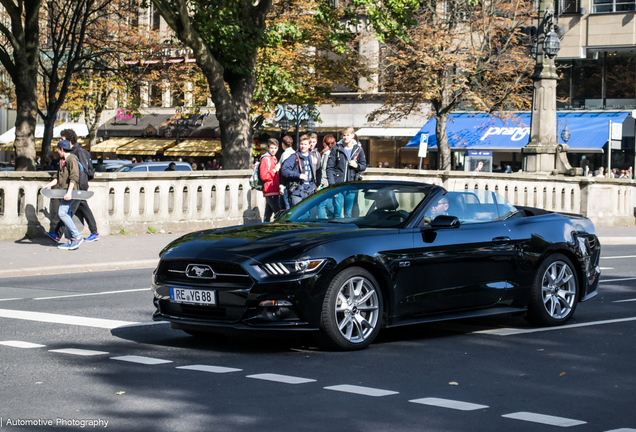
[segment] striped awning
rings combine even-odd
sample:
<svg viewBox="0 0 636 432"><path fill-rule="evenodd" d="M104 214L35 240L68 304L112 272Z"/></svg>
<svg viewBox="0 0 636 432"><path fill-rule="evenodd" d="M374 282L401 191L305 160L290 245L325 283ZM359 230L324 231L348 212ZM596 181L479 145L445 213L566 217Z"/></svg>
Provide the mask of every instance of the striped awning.
<svg viewBox="0 0 636 432"><path fill-rule="evenodd" d="M222 150L221 141L212 139L204 139L194 140L186 140L169 149L164 152L164 156L175 157L187 156L196 157L212 157Z"/></svg>
<svg viewBox="0 0 636 432"><path fill-rule="evenodd" d="M175 141L171 139L145 139L137 139L130 143L120 147L116 151L117 155L154 155L165 149L175 145Z"/></svg>
<svg viewBox="0 0 636 432"><path fill-rule="evenodd" d="M100 153L111 152L115 152L119 148L136 140L129 138L112 138L97 144L90 149L91 152Z"/></svg>

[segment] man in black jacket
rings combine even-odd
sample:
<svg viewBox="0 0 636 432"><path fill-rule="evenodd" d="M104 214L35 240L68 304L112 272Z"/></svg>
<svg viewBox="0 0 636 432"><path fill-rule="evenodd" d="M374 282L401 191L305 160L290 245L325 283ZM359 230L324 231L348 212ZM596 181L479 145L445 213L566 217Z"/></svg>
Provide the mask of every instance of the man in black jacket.
<svg viewBox="0 0 636 432"><path fill-rule="evenodd" d="M327 164L327 175L330 186L335 184L352 181L361 180L360 173L366 169L367 164L364 152L361 146L354 138L355 134L353 127L348 127L343 130L343 139L338 142L332 149ZM336 217L340 217L344 205L344 217L351 217L356 194L347 192L336 195L334 202L334 209Z"/></svg>
<svg viewBox="0 0 636 432"><path fill-rule="evenodd" d="M79 144L77 135L73 129L66 129L59 132L63 140L68 140L73 147L71 152L77 157L87 175L89 180L93 179L94 171L90 153ZM97 241L100 237L97 228L94 216L86 200L74 200L71 210L71 215L76 215L81 222L88 224L91 234L83 241L90 242ZM64 225L60 220L54 232L46 232L46 235L54 241L58 242L62 236Z"/></svg>

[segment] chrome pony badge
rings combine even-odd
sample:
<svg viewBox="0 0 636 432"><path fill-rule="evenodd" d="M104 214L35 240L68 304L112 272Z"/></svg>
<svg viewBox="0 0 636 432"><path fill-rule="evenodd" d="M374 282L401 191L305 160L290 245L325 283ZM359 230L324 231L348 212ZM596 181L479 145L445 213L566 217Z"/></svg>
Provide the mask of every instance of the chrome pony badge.
<svg viewBox="0 0 636 432"><path fill-rule="evenodd" d="M189 264L186 269L186 276L192 278L213 279L217 278L215 273L210 266L206 265Z"/></svg>

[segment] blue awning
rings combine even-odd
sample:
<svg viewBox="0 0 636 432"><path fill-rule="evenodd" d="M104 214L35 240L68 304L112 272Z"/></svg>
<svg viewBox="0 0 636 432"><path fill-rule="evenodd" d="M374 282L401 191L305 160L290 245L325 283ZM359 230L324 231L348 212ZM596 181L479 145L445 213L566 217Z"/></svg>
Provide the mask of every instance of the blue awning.
<svg viewBox="0 0 636 432"><path fill-rule="evenodd" d="M447 134L451 150L484 150L517 151L528 144L530 131L530 113L524 113L515 113L506 120L494 115L480 113L476 114L461 113L451 114L447 126ZM609 121L622 123L630 113L626 112L557 112L557 123L560 133L566 126L572 135L567 144L572 152L598 152L607 143L609 132ZM428 134L428 148L437 148L436 131L436 119L432 117L409 142L406 147L419 147L421 134ZM557 140L560 144L564 143L560 135Z"/></svg>

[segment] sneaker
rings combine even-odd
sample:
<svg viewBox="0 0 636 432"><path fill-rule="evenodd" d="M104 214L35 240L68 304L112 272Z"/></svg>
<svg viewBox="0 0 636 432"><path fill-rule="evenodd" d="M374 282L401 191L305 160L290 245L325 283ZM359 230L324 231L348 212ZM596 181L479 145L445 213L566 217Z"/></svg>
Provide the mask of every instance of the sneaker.
<svg viewBox="0 0 636 432"><path fill-rule="evenodd" d="M99 240L100 238L99 234L92 234L86 238L85 241L87 242L91 242Z"/></svg>
<svg viewBox="0 0 636 432"><path fill-rule="evenodd" d="M49 238L55 242L59 242L60 238L55 232L45 232L45 233Z"/></svg>
<svg viewBox="0 0 636 432"><path fill-rule="evenodd" d="M70 248L72 244L72 242L70 239L67 243L62 245L58 246L58 249L67 250L71 250Z"/></svg>

